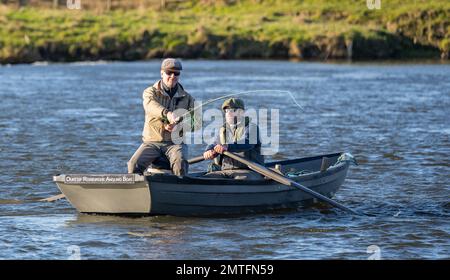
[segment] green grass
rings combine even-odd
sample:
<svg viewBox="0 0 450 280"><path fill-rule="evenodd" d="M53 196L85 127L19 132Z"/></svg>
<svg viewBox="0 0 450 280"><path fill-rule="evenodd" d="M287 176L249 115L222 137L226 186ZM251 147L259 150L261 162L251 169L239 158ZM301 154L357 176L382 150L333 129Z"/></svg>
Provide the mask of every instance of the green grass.
<svg viewBox="0 0 450 280"><path fill-rule="evenodd" d="M423 44L435 47L448 52L450 37L449 33L450 1L424 1L382 0L381 10L369 10L366 6L366 1L335 0L329 1L322 0L288 1L269 0L265 1L249 0L242 0L232 4L226 4L224 0L208 6L199 1L186 1L174 10L167 11L147 10L119 10L103 13L92 11L61 9L57 10L32 8L19 9L11 7L0 6L0 60L24 48L34 48L45 47L50 43L72 45L87 49L98 49L121 44L131 45L140 39L146 30L152 35L147 47L171 50L204 40L204 36L195 33L200 27L209 34L225 37L234 36L274 44L278 42L297 42L314 41L324 37L329 38L340 36L351 38L355 32L367 38L374 38L378 40L380 35L375 30L396 34L397 30L389 30L399 26L408 28L404 35ZM435 38L422 32L425 27L442 25L445 32ZM432 13L432 18L419 16L424 12Z"/></svg>

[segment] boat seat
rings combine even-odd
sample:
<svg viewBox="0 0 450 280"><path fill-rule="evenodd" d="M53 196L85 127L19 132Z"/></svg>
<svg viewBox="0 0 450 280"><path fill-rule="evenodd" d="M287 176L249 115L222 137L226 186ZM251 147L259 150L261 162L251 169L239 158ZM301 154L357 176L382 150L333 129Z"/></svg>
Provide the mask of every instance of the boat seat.
<svg viewBox="0 0 450 280"><path fill-rule="evenodd" d="M147 172L155 174L173 174L173 173L170 167L170 163L166 156L162 156L157 159L147 168Z"/></svg>
<svg viewBox="0 0 450 280"><path fill-rule="evenodd" d="M329 168L331 164L331 160L327 157L322 157L321 167L320 168L320 172L324 172L325 171Z"/></svg>

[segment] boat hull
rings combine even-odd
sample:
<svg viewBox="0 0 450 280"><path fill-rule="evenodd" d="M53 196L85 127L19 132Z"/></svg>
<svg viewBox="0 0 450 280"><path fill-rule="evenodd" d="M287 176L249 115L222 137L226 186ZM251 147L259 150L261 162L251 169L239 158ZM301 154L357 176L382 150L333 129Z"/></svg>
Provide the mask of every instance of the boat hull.
<svg viewBox="0 0 450 280"><path fill-rule="evenodd" d="M96 175L88 174L74 174L72 175L63 175L55 176L54 180L61 191L72 205L80 212L85 213L129 214L140 213L150 213L151 205L151 201L150 190L144 177L136 174L100 174ZM97 179L120 178L129 178L133 181L122 182L118 180L114 182L99 182Z"/></svg>
<svg viewBox="0 0 450 280"><path fill-rule="evenodd" d="M169 175L159 174L144 177L136 174L127 174L79 175L76 181L67 180L67 176L76 176L74 175L60 175L54 178L59 188L69 201L79 212L86 213L161 215L188 216L222 215L252 213L269 211L277 209L296 208L314 203L314 198L300 190L293 187L283 185L268 179L257 181L246 181L222 179L201 178L200 173L181 178ZM343 162L331 167L324 171L319 171L323 156L309 158L282 162L284 169L295 167L314 171L308 174L296 177L295 181L327 197L332 197L343 183L347 174L349 163ZM134 177L125 182L118 180L113 182L106 180L107 176L118 178L122 176ZM99 183L92 179L83 181L82 176L98 176L103 181ZM332 154L327 156L335 161L340 154ZM277 163L268 163L268 167L273 166Z"/></svg>

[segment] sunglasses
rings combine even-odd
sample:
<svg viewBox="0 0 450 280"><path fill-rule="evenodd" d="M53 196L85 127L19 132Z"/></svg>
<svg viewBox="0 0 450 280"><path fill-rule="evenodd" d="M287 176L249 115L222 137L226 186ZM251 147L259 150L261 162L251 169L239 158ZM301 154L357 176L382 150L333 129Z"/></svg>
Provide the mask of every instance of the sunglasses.
<svg viewBox="0 0 450 280"><path fill-rule="evenodd" d="M223 111L225 111L225 113L234 113L238 111L240 109L235 109L227 108Z"/></svg>
<svg viewBox="0 0 450 280"><path fill-rule="evenodd" d="M171 76L173 73L175 76L179 76L180 74L180 72L165 71L165 74L169 76Z"/></svg>

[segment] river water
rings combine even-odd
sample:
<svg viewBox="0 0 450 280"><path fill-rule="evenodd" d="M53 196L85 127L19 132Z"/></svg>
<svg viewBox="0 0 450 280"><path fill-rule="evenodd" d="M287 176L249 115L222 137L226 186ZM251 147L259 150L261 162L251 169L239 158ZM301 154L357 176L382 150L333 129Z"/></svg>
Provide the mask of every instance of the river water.
<svg viewBox="0 0 450 280"><path fill-rule="evenodd" d="M355 217L338 210L321 207L234 217L187 218L164 216L133 218L80 214L64 199L49 204L35 200L59 193L51 177L58 173L125 173L127 161L139 145L143 121L142 90L159 78L159 61L123 63L89 63L21 65L0 67L0 259L311 259L438 259L450 257L450 161L450 64L362 64L331 64L272 61L199 61L184 61L184 71L181 78L184 88L200 101L240 91L279 90L291 92L295 102L288 94L280 92L256 92L242 96L249 106L280 109L280 140L279 153L267 159L287 159L343 151L352 153L361 164L350 168L347 178L335 199L347 206L373 215L369 217ZM190 156L201 155L201 144L190 147ZM192 166L196 170L205 169L205 163ZM207 108L219 107L220 102L215 102Z"/></svg>

